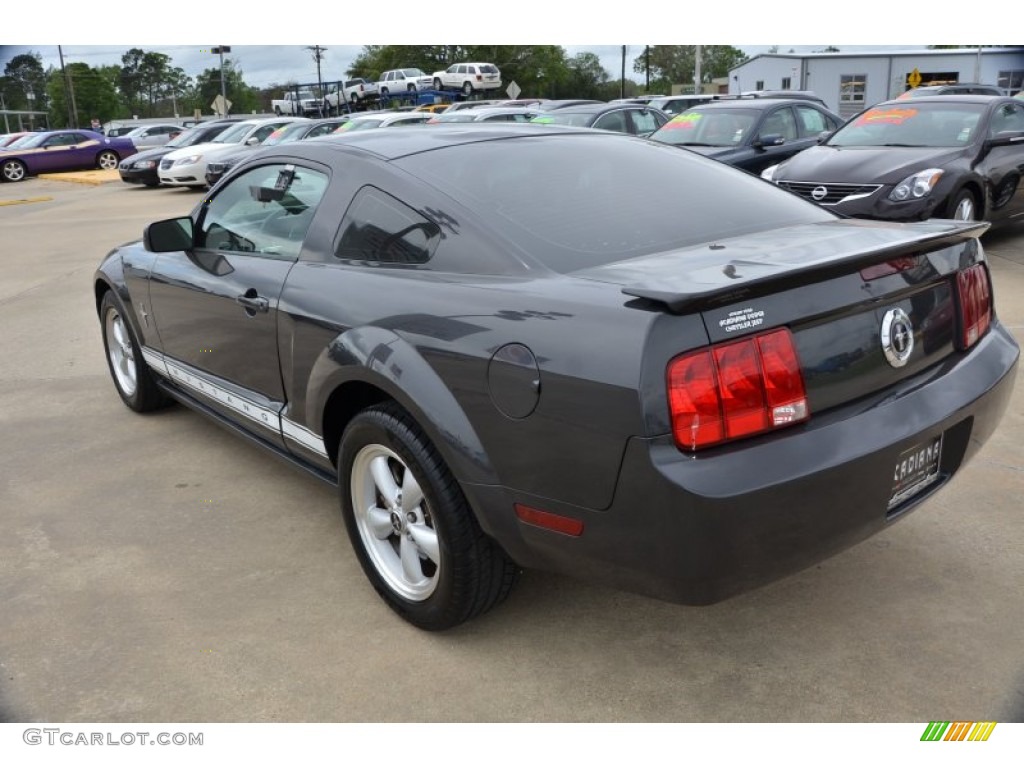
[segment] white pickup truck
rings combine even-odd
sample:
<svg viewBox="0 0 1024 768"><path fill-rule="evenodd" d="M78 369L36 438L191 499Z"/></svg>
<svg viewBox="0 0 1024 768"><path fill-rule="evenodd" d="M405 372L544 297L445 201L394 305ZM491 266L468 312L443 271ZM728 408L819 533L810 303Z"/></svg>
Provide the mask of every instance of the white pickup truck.
<svg viewBox="0 0 1024 768"><path fill-rule="evenodd" d="M338 83L330 88L325 98L326 105L332 114L336 113L340 105L347 103L352 107L358 106L367 101L374 101L378 99L379 91L377 83L368 81L363 78L354 78L340 82L341 88L339 100Z"/></svg>
<svg viewBox="0 0 1024 768"><path fill-rule="evenodd" d="M310 90L304 90L297 93L293 91L286 92L283 99L272 100L272 109L278 115L296 115L309 116L318 114L321 109L321 103Z"/></svg>

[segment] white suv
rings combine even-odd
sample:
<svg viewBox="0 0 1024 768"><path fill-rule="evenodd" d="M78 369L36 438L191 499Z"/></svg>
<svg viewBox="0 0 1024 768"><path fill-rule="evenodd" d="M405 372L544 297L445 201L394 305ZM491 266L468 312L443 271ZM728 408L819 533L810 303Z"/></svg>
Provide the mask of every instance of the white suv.
<svg viewBox="0 0 1024 768"><path fill-rule="evenodd" d="M418 68L406 68L383 72L377 84L380 96L383 100L390 93L402 93L410 91L430 90L432 83L431 77Z"/></svg>
<svg viewBox="0 0 1024 768"><path fill-rule="evenodd" d="M501 73L495 65L488 63L459 63L451 66L446 70L433 73L433 87L438 90L445 89L458 89L468 96L477 91L495 90L501 87Z"/></svg>

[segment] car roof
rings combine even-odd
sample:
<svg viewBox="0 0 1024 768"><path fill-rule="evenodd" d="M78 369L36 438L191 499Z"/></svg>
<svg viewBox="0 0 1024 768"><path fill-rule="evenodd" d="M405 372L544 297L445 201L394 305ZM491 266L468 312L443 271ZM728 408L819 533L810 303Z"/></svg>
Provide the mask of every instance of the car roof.
<svg viewBox="0 0 1024 768"><path fill-rule="evenodd" d="M570 106L566 106L556 111L567 114L597 114L609 111L622 110L638 110L659 111L655 108L647 104L625 103L595 103L593 104L582 104Z"/></svg>
<svg viewBox="0 0 1024 768"><path fill-rule="evenodd" d="M742 99L716 100L692 106L693 110L717 109L753 109L764 110L781 105L815 106L826 111L831 111L820 103L812 100L800 98L746 98Z"/></svg>
<svg viewBox="0 0 1024 768"><path fill-rule="evenodd" d="M989 104L999 101L1013 101L1008 97L991 94L937 94L932 96L917 97L912 100L904 99L893 99L875 104L872 108L884 105L910 109L925 103L934 103L947 105L951 103L964 103Z"/></svg>
<svg viewBox="0 0 1024 768"><path fill-rule="evenodd" d="M431 126L429 130L407 131L368 130L342 134L333 134L310 141L281 145L281 151L297 155L309 152L320 153L322 147L341 152L353 147L372 153L387 161L426 151L487 141L497 141L517 139L542 140L548 136L581 135L590 135L617 140L627 140L631 138L615 132L594 131L557 125L539 126L526 123L505 122L489 123L472 122L468 123L440 123Z"/></svg>

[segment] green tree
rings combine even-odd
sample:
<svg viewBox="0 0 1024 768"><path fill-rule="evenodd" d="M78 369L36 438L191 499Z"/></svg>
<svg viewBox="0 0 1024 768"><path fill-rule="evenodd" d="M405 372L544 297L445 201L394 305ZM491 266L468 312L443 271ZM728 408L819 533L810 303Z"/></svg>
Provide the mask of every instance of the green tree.
<svg viewBox="0 0 1024 768"><path fill-rule="evenodd" d="M47 101L46 76L39 53L28 53L15 56L5 65L2 89L5 103L8 109L27 109L46 110L48 106Z"/></svg>
<svg viewBox="0 0 1024 768"><path fill-rule="evenodd" d="M146 52L138 48L130 48L121 58L122 63L118 85L120 93L130 114L142 114L143 96L145 91L143 69Z"/></svg>
<svg viewBox="0 0 1024 768"><path fill-rule="evenodd" d="M694 80L696 57L696 46L650 46L650 63L652 78L674 84L690 85ZM701 77L703 82L709 82L713 79L727 76L729 70L746 61L747 57L742 51L731 46L701 46ZM634 72L645 72L645 58L641 56L634 60Z"/></svg>
<svg viewBox="0 0 1024 768"><path fill-rule="evenodd" d="M581 52L567 61L568 76L566 83L568 89L578 98L601 99L610 74L601 66L599 57L595 54L590 52Z"/></svg>
<svg viewBox="0 0 1024 768"><path fill-rule="evenodd" d="M244 114L256 111L264 111L266 107L261 107L257 91L245 83L243 74L232 59L224 58L224 78L227 98L232 104L230 111L234 114ZM195 77L195 87L186 102L190 110L197 109L209 114L214 99L221 93L221 70L219 65L205 70Z"/></svg>
<svg viewBox="0 0 1024 768"><path fill-rule="evenodd" d="M77 109L74 125L68 126L68 96L65 85L65 79L60 71L52 68L49 73L47 89L50 100L50 122L53 127L74 127L88 126L91 119L96 118L102 122L106 122L118 116L122 109L116 89L108 73L104 73L101 69L95 69L84 63L74 62L66 65L66 70L74 92L74 102Z"/></svg>

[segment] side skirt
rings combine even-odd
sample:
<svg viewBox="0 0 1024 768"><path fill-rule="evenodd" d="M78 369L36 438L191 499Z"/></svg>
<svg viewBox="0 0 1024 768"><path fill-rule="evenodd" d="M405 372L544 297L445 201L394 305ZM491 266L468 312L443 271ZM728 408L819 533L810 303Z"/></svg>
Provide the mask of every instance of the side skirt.
<svg viewBox="0 0 1024 768"><path fill-rule="evenodd" d="M303 470L331 487L337 488L337 482L334 475L302 461L293 455L289 454L248 431L238 424L228 419L185 392L169 383L160 376L157 382L159 386L166 394L187 407L208 417L221 426L269 452L286 463L296 468Z"/></svg>

